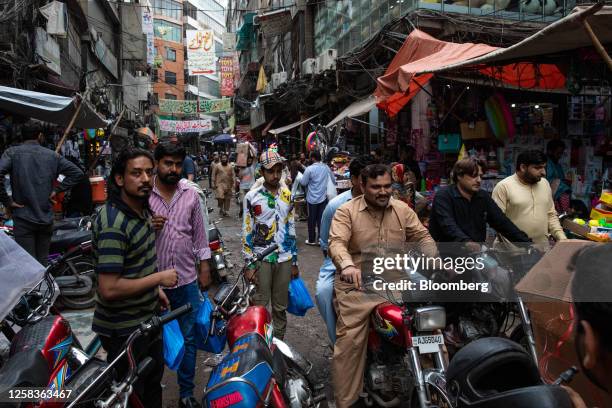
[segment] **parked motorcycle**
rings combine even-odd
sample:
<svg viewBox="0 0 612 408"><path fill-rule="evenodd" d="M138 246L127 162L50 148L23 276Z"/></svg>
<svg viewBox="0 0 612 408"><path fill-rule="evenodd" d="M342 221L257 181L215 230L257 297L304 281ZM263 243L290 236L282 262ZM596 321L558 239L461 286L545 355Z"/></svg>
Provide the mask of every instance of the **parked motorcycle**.
<svg viewBox="0 0 612 408"><path fill-rule="evenodd" d="M383 407L405 406L423 408L453 407L446 393L446 382L445 377L447 362L444 351L444 338L441 332L446 326L446 313L444 307L430 304L426 300L418 299L414 293L405 296L400 300L395 299L392 294L379 291L373 291L388 300L375 308L370 317L370 331L368 339L364 388L366 395L364 399L367 406L377 405ZM376 280L384 281L380 276L366 278L364 285L366 290L370 290ZM429 363L427 369L422 365L425 360Z"/></svg>
<svg viewBox="0 0 612 408"><path fill-rule="evenodd" d="M17 387L41 387L52 391L61 390L76 371L99 350L100 342L96 336L85 349L72 331L69 322L59 314L50 314L58 294L58 287L51 273L52 265L46 271L43 280L31 290L26 293L3 321L3 332L11 342L8 359L0 370L0 395ZM20 326L19 330L15 333L15 326Z"/></svg>
<svg viewBox="0 0 612 408"><path fill-rule="evenodd" d="M227 277L233 268L233 264L229 261L224 241L221 233L217 226L218 222L214 222L209 225L208 235L209 247L211 251L210 265L211 275L214 281L220 283L227 282Z"/></svg>
<svg viewBox="0 0 612 408"><path fill-rule="evenodd" d="M203 396L203 406L213 408L232 405L238 407L270 406L275 407L314 407L324 396L313 396L314 386L310 377L312 364L284 342L273 337L273 328L270 314L265 307L251 305L251 298L255 292L255 285L245 279L246 266L262 259L277 249L277 245L273 245L262 252L247 260L244 267L233 285L227 284L221 286L214 299L216 305L212 313L210 335L226 333L230 351L212 373ZM219 325L220 320L225 324Z"/></svg>

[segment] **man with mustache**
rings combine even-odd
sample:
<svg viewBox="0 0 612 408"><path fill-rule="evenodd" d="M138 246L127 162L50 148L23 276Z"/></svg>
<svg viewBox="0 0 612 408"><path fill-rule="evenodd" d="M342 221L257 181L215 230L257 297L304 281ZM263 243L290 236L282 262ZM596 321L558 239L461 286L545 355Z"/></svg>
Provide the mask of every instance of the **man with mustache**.
<svg viewBox="0 0 612 408"><path fill-rule="evenodd" d="M203 214L197 192L191 187L186 179L181 179L182 166L186 155L184 147L172 144L159 144L155 151L157 173L153 180L153 191L149 199L149 205L154 214L153 225L157 233L156 244L159 268L176 268L178 275L178 285L164 290L173 310L187 304L192 304L192 311L178 319L185 341L185 353L177 373L180 392L179 408L201 407L193 395L197 351L195 341L195 320L200 301L200 292L198 284L205 289L210 283L210 271L208 261L211 255L209 247Z"/></svg>
<svg viewBox="0 0 612 408"><path fill-rule="evenodd" d="M223 217L229 215L229 210L236 177L233 166L228 163L228 155L225 153L221 153L221 163L213 167L212 181L220 212Z"/></svg>
<svg viewBox="0 0 612 408"><path fill-rule="evenodd" d="M336 406L342 408L351 406L357 402L362 391L366 357L369 323L369 316L378 305L387 301L379 293L362 292L362 266L370 261L372 256L391 256L387 249L402 249L409 243L413 243L427 256L437 256L437 248L427 229L421 224L415 212L406 204L391 197L392 189L391 172L388 166L373 163L361 171L361 189L363 194L342 205L335 213L331 227L329 238L329 254L335 264L337 272L334 285L338 308L333 364L333 381Z"/></svg>
<svg viewBox="0 0 612 408"><path fill-rule="evenodd" d="M160 306L168 307L168 299L160 287L173 287L178 283L177 271L173 268L158 272L155 244L155 234L151 223L148 202L152 189L151 181L153 176L154 162L151 153L145 150L128 148L120 153L114 163L109 180L109 200L99 211L93 226L92 242L94 251L95 271L98 284L92 330L100 335L101 344L107 353L107 361L111 362L122 352L128 337L146 321L158 313ZM153 366L146 376L141 376L135 385L135 390L145 407L162 407L162 390L161 383L164 367L163 346L161 334L153 338L149 336L138 339L134 344L135 358L139 361L147 357L153 358ZM117 378L123 378L128 372L128 360L124 357L115 368Z"/></svg>
<svg viewBox="0 0 612 408"><path fill-rule="evenodd" d="M499 233L513 242L531 242L530 238L522 231L517 228L506 216L486 191L480 190L484 164L472 159L464 159L456 162L451 173L454 184L441 189L437 192L433 203L429 229L432 236L437 242L455 242L464 243L469 252L480 252L481 244L486 241L486 229L487 223Z"/></svg>

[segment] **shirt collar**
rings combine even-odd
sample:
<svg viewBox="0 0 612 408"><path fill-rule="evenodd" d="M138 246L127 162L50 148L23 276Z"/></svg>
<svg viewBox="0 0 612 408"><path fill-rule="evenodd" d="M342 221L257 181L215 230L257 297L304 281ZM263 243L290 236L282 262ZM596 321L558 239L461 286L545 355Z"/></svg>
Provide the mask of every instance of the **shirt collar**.
<svg viewBox="0 0 612 408"><path fill-rule="evenodd" d="M367 209L368 209L368 204L366 200L364 195L362 194L357 198L358 202L358 211L363 211ZM385 210L385 211L389 209L393 209L396 204L395 202L396 200L392 197L391 196L389 202Z"/></svg>
<svg viewBox="0 0 612 408"><path fill-rule="evenodd" d="M143 211L143 216L141 216L137 213L122 200L121 197L113 194L109 198L110 204L114 206L124 213L127 216L131 218L137 218L142 220L146 220L149 215L148 200Z"/></svg>
<svg viewBox="0 0 612 408"><path fill-rule="evenodd" d="M465 199L465 198L460 192L456 184L453 184L449 186L451 194L454 198L460 199L461 198ZM484 193L483 190L479 190L479 191L475 193L472 197L472 199L477 199L482 198Z"/></svg>
<svg viewBox="0 0 612 408"><path fill-rule="evenodd" d="M175 191L179 191L182 192L189 189L188 181L185 179L180 179L177 186L177 190ZM155 175L153 181L153 187L152 192L157 195L161 197L160 191L159 190L157 186L157 175Z"/></svg>

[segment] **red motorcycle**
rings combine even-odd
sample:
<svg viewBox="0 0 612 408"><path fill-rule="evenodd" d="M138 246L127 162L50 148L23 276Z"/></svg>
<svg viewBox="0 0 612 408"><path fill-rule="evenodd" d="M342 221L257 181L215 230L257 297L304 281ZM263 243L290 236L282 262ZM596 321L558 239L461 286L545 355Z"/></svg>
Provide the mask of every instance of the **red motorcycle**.
<svg viewBox="0 0 612 408"><path fill-rule="evenodd" d="M447 368L447 359L444 352L444 339L441 331L446 327L446 313L443 307L429 304L421 299L416 299L414 294L407 296L401 300L395 300L390 292L385 298L387 302L377 306L371 315L364 383L365 393L364 402L369 406L375 405L383 407L437 408L453 406L447 395L445 375ZM366 288L375 283L371 279L365 283Z"/></svg>
<svg viewBox="0 0 612 408"><path fill-rule="evenodd" d="M235 283L223 285L216 294L214 300L216 305L212 313L210 335L226 333L230 351L212 373L203 396L203 406L211 408L272 406L276 408L295 407L315 407L323 398L323 394L317 397L313 396L314 385L310 378L312 364L284 342L273 337L273 328L270 314L265 307L251 305L251 298L255 292L255 286L245 279L246 265L261 260L278 248L276 244L246 262ZM219 320L225 324L219 325Z"/></svg>

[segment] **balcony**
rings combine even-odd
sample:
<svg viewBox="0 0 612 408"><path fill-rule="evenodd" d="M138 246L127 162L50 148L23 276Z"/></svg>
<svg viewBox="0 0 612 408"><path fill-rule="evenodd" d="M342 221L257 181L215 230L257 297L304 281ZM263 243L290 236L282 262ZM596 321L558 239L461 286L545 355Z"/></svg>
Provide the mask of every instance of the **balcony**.
<svg viewBox="0 0 612 408"><path fill-rule="evenodd" d="M183 16L183 25L187 25L186 29L199 30L205 29L206 28L195 19L189 16Z"/></svg>

